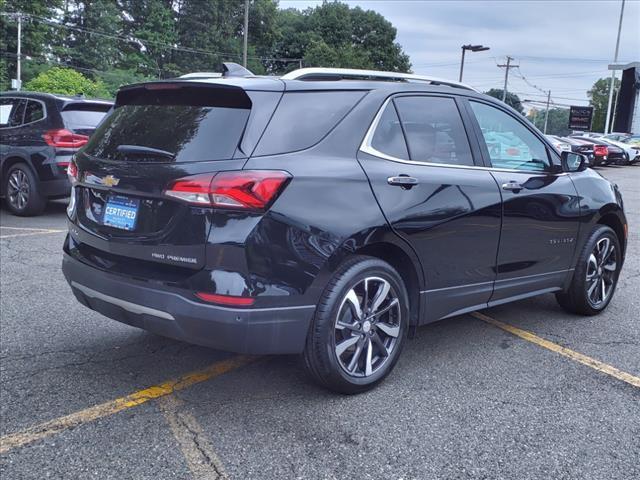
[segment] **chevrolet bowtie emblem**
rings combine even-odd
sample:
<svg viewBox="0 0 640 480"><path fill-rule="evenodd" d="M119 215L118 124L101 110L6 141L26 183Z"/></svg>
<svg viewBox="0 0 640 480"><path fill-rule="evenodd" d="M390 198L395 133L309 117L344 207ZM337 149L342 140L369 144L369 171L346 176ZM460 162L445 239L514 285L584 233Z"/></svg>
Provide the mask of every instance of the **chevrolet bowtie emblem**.
<svg viewBox="0 0 640 480"><path fill-rule="evenodd" d="M120 180L112 175L108 175L104 177L103 176L101 183L106 186L110 187L117 186Z"/></svg>

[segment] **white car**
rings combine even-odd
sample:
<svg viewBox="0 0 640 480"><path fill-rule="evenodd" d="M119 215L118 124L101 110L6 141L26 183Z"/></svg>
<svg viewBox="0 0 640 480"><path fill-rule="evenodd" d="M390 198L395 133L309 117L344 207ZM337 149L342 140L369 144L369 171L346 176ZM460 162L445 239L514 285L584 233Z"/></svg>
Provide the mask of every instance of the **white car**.
<svg viewBox="0 0 640 480"><path fill-rule="evenodd" d="M559 137L554 135L546 135L546 137L553 145L559 152L566 151L571 151L571 145L568 143L564 141Z"/></svg>
<svg viewBox="0 0 640 480"><path fill-rule="evenodd" d="M629 164L640 162L640 146L613 140L604 136L599 139L616 146L624 150L627 155Z"/></svg>

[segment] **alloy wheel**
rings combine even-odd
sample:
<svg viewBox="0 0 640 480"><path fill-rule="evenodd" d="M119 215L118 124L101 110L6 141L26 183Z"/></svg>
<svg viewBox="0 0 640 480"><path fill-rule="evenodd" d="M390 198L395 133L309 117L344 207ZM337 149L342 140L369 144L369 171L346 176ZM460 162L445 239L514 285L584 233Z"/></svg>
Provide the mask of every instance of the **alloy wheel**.
<svg viewBox="0 0 640 480"><path fill-rule="evenodd" d="M24 171L20 169L16 169L11 174L8 180L7 189L8 199L12 206L18 210L23 210L26 206L29 200L30 186L28 178Z"/></svg>
<svg viewBox="0 0 640 480"><path fill-rule="evenodd" d="M586 278L586 283L587 297L589 302L594 308L598 308L604 304L612 294L615 284L615 278L617 270L617 253L614 245L610 238L604 237L597 241L595 246L588 259Z"/></svg>
<svg viewBox="0 0 640 480"><path fill-rule="evenodd" d="M389 359L397 345L401 331L401 307L397 292L387 280L379 277L367 277L348 291L340 305L334 327L334 351L341 368L349 375L355 377L368 377L379 371Z"/></svg>

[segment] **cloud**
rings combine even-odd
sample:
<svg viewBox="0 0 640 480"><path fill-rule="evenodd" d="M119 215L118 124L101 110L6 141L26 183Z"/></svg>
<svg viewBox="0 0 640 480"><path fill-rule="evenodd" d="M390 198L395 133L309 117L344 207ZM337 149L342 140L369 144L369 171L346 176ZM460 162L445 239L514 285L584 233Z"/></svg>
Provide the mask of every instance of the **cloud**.
<svg viewBox="0 0 640 480"><path fill-rule="evenodd" d="M517 76L522 74L532 83L545 90L551 89L552 95L558 103L586 103L586 92L598 78L610 76L607 66L613 59L621 1L536 1L532 0L508 1L348 1L349 5L377 11L387 18L398 30L397 40L410 56L414 72L458 79L461 44L480 43L492 47L488 52L470 53L466 56L464 81L484 90L494 87L502 88L504 70L497 67L496 63L503 63L506 55L514 56L520 70L512 70L510 89L524 96L543 95ZM626 1L620 49L620 61L640 61L640 2ZM280 0L280 8L317 6L322 2Z"/></svg>

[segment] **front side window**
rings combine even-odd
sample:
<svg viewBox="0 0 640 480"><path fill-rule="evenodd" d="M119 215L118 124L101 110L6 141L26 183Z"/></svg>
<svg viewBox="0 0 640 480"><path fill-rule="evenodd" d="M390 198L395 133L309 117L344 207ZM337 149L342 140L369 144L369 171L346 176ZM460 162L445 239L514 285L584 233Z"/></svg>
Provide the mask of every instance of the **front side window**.
<svg viewBox="0 0 640 480"><path fill-rule="evenodd" d="M416 97L401 97L394 100L399 113L406 138L411 159L420 162L456 165L473 165L473 159L465 129L454 99L443 97L418 96Z"/></svg>
<svg viewBox="0 0 640 480"><path fill-rule="evenodd" d="M34 122L40 120L44 118L44 107L40 102L36 101L29 100L26 105L24 117L24 123L26 124Z"/></svg>
<svg viewBox="0 0 640 480"><path fill-rule="evenodd" d="M495 107L470 100L470 104L481 129L483 136L493 167L515 170L536 171L544 171L550 169L550 162L545 144L540 140L526 127L510 115Z"/></svg>
<svg viewBox="0 0 640 480"><path fill-rule="evenodd" d="M409 158L406 144L398 116L394 105L391 101L386 107L379 120L374 134L371 141L371 147L384 154L400 159L408 160Z"/></svg>

